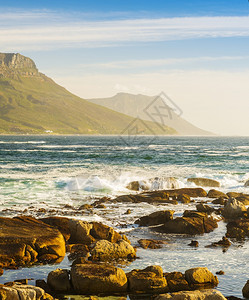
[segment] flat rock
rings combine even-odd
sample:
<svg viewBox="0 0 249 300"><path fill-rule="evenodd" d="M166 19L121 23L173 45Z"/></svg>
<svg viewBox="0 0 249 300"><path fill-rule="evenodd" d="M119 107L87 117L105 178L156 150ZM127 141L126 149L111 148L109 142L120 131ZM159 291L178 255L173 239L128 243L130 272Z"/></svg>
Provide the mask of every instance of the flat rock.
<svg viewBox="0 0 249 300"><path fill-rule="evenodd" d="M139 219L135 221L135 224L139 224L141 226L150 226L163 224L173 219L173 217L174 211L170 210L164 210L162 211L157 211L146 216L144 216Z"/></svg>
<svg viewBox="0 0 249 300"><path fill-rule="evenodd" d="M187 181L195 184L198 186L207 187L219 187L221 186L220 182L217 181L212 179L204 178L188 178Z"/></svg>
<svg viewBox="0 0 249 300"><path fill-rule="evenodd" d="M169 294L159 295L153 299L157 300L165 300L169 299L174 300L226 300L226 298L219 292L220 291L208 289L210 290L185 291Z"/></svg>
<svg viewBox="0 0 249 300"><path fill-rule="evenodd" d="M220 191L213 189L209 190L209 191L207 195L208 198L218 198L220 197L228 199L229 197L224 193Z"/></svg>
<svg viewBox="0 0 249 300"><path fill-rule="evenodd" d="M127 278L124 271L121 269L113 266L93 264L77 264L72 266L71 271L71 278L73 287L76 293L86 295L110 294L115 293L120 293L127 292L128 285L127 282Z"/></svg>

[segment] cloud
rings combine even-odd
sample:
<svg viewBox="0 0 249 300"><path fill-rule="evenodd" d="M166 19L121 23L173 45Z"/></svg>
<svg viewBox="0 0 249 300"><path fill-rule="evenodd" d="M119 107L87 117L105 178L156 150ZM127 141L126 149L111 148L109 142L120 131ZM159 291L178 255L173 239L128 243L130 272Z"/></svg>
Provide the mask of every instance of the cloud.
<svg viewBox="0 0 249 300"><path fill-rule="evenodd" d="M249 36L249 16L233 17L184 17L180 18L130 19L94 21L87 19L84 21L78 16L43 11L39 12L28 12L24 13L19 11L15 13L0 14L0 40L2 51L7 51L11 49L26 50L38 49L43 50L63 48L98 47L114 46L127 43L131 44L145 42L154 42L174 40L226 37L244 37Z"/></svg>

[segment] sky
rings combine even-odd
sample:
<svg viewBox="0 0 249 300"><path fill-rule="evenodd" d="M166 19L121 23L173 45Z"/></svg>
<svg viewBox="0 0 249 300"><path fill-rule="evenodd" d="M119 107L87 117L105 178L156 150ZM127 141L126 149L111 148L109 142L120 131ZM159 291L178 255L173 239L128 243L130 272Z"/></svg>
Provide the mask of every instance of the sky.
<svg viewBox="0 0 249 300"><path fill-rule="evenodd" d="M40 71L82 98L110 97L119 92L156 96L163 91L184 111L182 117L199 127L223 135L249 135L249 0L228 0L224 1L210 0L204 1L162 0L146 1L134 0L56 1L4 1L0 0L0 52L20 53L33 59Z"/></svg>

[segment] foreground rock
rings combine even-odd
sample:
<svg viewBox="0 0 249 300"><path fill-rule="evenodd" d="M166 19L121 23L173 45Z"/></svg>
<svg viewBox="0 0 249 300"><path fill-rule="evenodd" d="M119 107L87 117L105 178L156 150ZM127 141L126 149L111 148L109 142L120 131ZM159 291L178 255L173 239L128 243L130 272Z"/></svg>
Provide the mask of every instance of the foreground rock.
<svg viewBox="0 0 249 300"><path fill-rule="evenodd" d="M101 241L97 241L90 252L92 261L107 261L121 259L126 259L131 260L136 258L136 250L127 242L123 240L120 240L116 243L112 243L106 240L99 240Z"/></svg>
<svg viewBox="0 0 249 300"><path fill-rule="evenodd" d="M163 293L168 291L167 281L163 275L163 271L161 267L159 266L150 266L142 270L133 270L130 272L126 274L128 279L129 289L130 293L147 293L151 294L156 293Z"/></svg>
<svg viewBox="0 0 249 300"><path fill-rule="evenodd" d="M249 297L249 279L244 286L242 290L243 297L248 299Z"/></svg>
<svg viewBox="0 0 249 300"><path fill-rule="evenodd" d="M53 299L52 297L44 292L44 290L38 287L28 285L24 285L16 283L14 284L9 286L5 285L0 285L0 299L7 300L27 300L25 299L34 300L49 300Z"/></svg>
<svg viewBox="0 0 249 300"><path fill-rule="evenodd" d="M217 181L212 179L204 178L188 178L187 181L195 184L198 186L207 187L219 187L221 186L220 182Z"/></svg>
<svg viewBox="0 0 249 300"><path fill-rule="evenodd" d="M171 292L175 292L189 290L191 289L186 279L184 274L180 272L170 272L172 273L168 273L164 274L166 278L168 285L170 293Z"/></svg>
<svg viewBox="0 0 249 300"><path fill-rule="evenodd" d="M158 295L159 296L155 297L155 300L165 300L169 299L174 300L226 300L226 299L219 291L213 290L200 290L196 291L184 291L170 294Z"/></svg>
<svg viewBox="0 0 249 300"><path fill-rule="evenodd" d="M238 220L230 221L227 225L227 231L226 236L232 238L234 238L238 240L242 240L249 236L249 220L247 219L236 219Z"/></svg>
<svg viewBox="0 0 249 300"><path fill-rule="evenodd" d="M166 233L185 234L195 235L200 234L208 233L212 231L216 228L218 227L217 222L214 218L210 217L205 213L196 212L192 211L185 211L183 217L178 217L170 221L159 227L156 227L155 230Z"/></svg>
<svg viewBox="0 0 249 300"><path fill-rule="evenodd" d="M170 210L166 210L162 211L158 211L150 214L151 215L144 216L139 219L135 221L135 224L139 224L141 226L150 226L163 224L173 219L173 217L174 211Z"/></svg>
<svg viewBox="0 0 249 300"><path fill-rule="evenodd" d="M71 290L71 286L69 278L69 272L66 270L61 269L57 269L54 271L50 272L47 278L47 283L51 290L52 290L58 293L65 293L70 291Z"/></svg>
<svg viewBox="0 0 249 300"><path fill-rule="evenodd" d="M72 266L71 275L72 284L74 289L77 294L89 295L108 294L122 293L126 293L128 288L127 279L125 273L122 269L112 266L92 264L80 264Z"/></svg>
<svg viewBox="0 0 249 300"><path fill-rule="evenodd" d="M23 266L27 264L32 264L36 262L40 262L56 260L65 257L65 241L61 233L56 229L34 218L22 216L24 217L6 218L0 218L0 265L5 268L8 268L18 266Z"/></svg>
<svg viewBox="0 0 249 300"><path fill-rule="evenodd" d="M239 201L233 198L230 198L227 202L222 213L225 218L228 219L235 219L239 217L242 217L247 210L245 206Z"/></svg>
<svg viewBox="0 0 249 300"><path fill-rule="evenodd" d="M196 289L205 285L213 287L217 286L219 282L217 277L212 274L207 268L202 268L193 268L186 271L185 272L185 277L190 286L194 287Z"/></svg>

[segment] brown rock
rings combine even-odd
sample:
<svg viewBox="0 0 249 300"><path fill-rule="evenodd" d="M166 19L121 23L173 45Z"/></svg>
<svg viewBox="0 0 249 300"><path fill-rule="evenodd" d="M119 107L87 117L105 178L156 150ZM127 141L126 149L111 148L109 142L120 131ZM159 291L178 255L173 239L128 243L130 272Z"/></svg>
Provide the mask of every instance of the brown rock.
<svg viewBox="0 0 249 300"><path fill-rule="evenodd" d="M246 238L244 237L249 237L249 220L237 219L239 220L230 221L227 225L227 231L226 236L231 238L235 238L238 240L242 240Z"/></svg>
<svg viewBox="0 0 249 300"><path fill-rule="evenodd" d="M89 256L89 249L87 245L81 244L69 244L68 246L67 244L66 251L71 253L69 254L68 259L70 260L74 260L78 257L84 257L86 260Z"/></svg>
<svg viewBox="0 0 249 300"><path fill-rule="evenodd" d="M221 271L217 271L216 274L217 275L224 275L226 273L224 271L220 270Z"/></svg>
<svg viewBox="0 0 249 300"><path fill-rule="evenodd" d="M220 191L213 189L212 189L208 192L207 197L210 198L217 198L221 197L225 199L228 199L228 196L224 193Z"/></svg>
<svg viewBox="0 0 249 300"><path fill-rule="evenodd" d="M244 286L242 290L242 293L244 298L249 298L249 279Z"/></svg>
<svg viewBox="0 0 249 300"><path fill-rule="evenodd" d="M168 284L169 290L170 292L174 292L188 290L190 289L189 285L185 278L185 275L180 272L173 272L171 273L166 273L165 276Z"/></svg>
<svg viewBox="0 0 249 300"><path fill-rule="evenodd" d="M226 202L226 201L223 197L220 197L212 201L213 205L214 204L224 205Z"/></svg>
<svg viewBox="0 0 249 300"><path fill-rule="evenodd" d="M126 188L134 191L145 190L149 190L149 188L148 184L144 181L132 181L134 182L130 182L126 187Z"/></svg>
<svg viewBox="0 0 249 300"><path fill-rule="evenodd" d="M120 259L132 259L136 258L136 250L127 242L123 240L116 241L118 242L116 243L112 243L106 240L98 240L93 247L90 252L92 261L104 261Z"/></svg>
<svg viewBox="0 0 249 300"><path fill-rule="evenodd" d="M144 249L148 249L146 248L153 249L157 249L162 248L162 245L167 243L166 241L150 239L141 239L139 240L138 241L139 245Z"/></svg>
<svg viewBox="0 0 249 300"><path fill-rule="evenodd" d="M70 291L71 290L71 286L69 278L69 274L68 270L62 269L56 269L48 274L47 280L47 284L48 284L52 291L57 292L65 293Z"/></svg>
<svg viewBox="0 0 249 300"><path fill-rule="evenodd" d="M78 264L73 266L72 265L71 274L71 278L73 287L76 293L85 295L87 294L91 295L106 294L118 293L127 292L127 278L123 270L119 268L113 266L92 264Z"/></svg>
<svg viewBox="0 0 249 300"><path fill-rule="evenodd" d="M186 270L185 273L185 277L190 286L198 287L200 285L216 286L217 286L219 282L216 276L215 276L206 268L191 268L193 269Z"/></svg>
<svg viewBox="0 0 249 300"><path fill-rule="evenodd" d="M45 218L39 219L43 222L51 226L56 228L61 232L64 237L66 241L68 241L71 235L70 229L69 226L69 219L65 217L49 217Z"/></svg>
<svg viewBox="0 0 249 300"><path fill-rule="evenodd" d="M247 211L246 207L240 202L237 200L233 198L230 198L227 202L222 213L225 218L230 219L235 219L239 217L242 217L244 213L245 212Z"/></svg>
<svg viewBox="0 0 249 300"><path fill-rule="evenodd" d="M165 210L163 211L157 211L146 216L144 216L139 219L135 221L135 223L140 225L141 226L150 226L163 224L173 219L173 217L174 211L170 210Z"/></svg>
<svg viewBox="0 0 249 300"><path fill-rule="evenodd" d="M197 211L202 212L204 212L210 214L213 212L214 212L215 209L214 208L209 206L210 205L206 205L202 203L200 203L196 205L196 207Z"/></svg>
<svg viewBox="0 0 249 300"><path fill-rule="evenodd" d="M132 293L138 293L136 292L145 293L154 293L167 292L168 290L167 282L163 275L162 267L158 266L151 266L141 270L133 270L130 272L126 274L128 279L129 285L129 291Z"/></svg>
<svg viewBox="0 0 249 300"><path fill-rule="evenodd" d="M199 245L198 241L196 241L192 240L191 243L188 244L188 246L195 247L199 247Z"/></svg>
<svg viewBox="0 0 249 300"><path fill-rule="evenodd" d="M188 178L187 181L190 182L194 183L198 186L209 187L220 187L221 185L218 181L206 178Z"/></svg>
<svg viewBox="0 0 249 300"><path fill-rule="evenodd" d="M246 187L248 187L249 185L249 180L247 180L244 185Z"/></svg>
<svg viewBox="0 0 249 300"><path fill-rule="evenodd" d="M93 225L88 222L79 220L70 219L69 222L69 226L71 234L70 243L79 243L89 245L95 241L95 240L90 234L90 230L92 229Z"/></svg>
<svg viewBox="0 0 249 300"><path fill-rule="evenodd" d="M164 191L170 195L168 196L177 196L183 194L187 195L191 197L206 197L207 195L206 191L204 189L200 188L182 188L180 189L170 190L166 190Z"/></svg>
<svg viewBox="0 0 249 300"><path fill-rule="evenodd" d="M177 196L177 201L184 203L190 203L191 201L191 199L189 195L185 194L181 194Z"/></svg>
<svg viewBox="0 0 249 300"><path fill-rule="evenodd" d="M93 237L94 239L99 240L107 240L114 243L121 239L122 239L121 235L115 231L114 230L113 228L103 224L97 222L93 222L92 225L92 229L91 227L90 233Z"/></svg>
<svg viewBox="0 0 249 300"><path fill-rule="evenodd" d="M0 218L0 225L1 229L0 236L0 255L1 261L5 262L4 267L11 267L11 265L22 265L34 263L37 259L40 261L43 255L53 255L57 258L65 256L65 242L61 233L56 229L42 222L31 217L24 217L6 218Z"/></svg>
<svg viewBox="0 0 249 300"><path fill-rule="evenodd" d="M214 242L210 245L205 247L212 248L221 247L225 248L229 248L231 246L231 242L225 237L223 237L222 240L221 240L217 242Z"/></svg>
<svg viewBox="0 0 249 300"><path fill-rule="evenodd" d="M207 299L214 300L226 300L226 299L219 291L209 289L209 290L186 291L177 292L177 293L159 295L154 299L157 300L198 300L209 300Z"/></svg>
<svg viewBox="0 0 249 300"><path fill-rule="evenodd" d="M29 285L24 285L16 283L10 286L2 285L0 285L0 299L12 300L29 299L34 300L38 299L42 299L42 298L45 293L41 288Z"/></svg>

